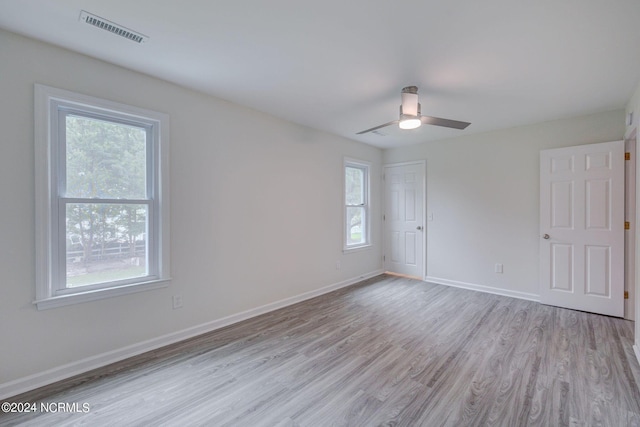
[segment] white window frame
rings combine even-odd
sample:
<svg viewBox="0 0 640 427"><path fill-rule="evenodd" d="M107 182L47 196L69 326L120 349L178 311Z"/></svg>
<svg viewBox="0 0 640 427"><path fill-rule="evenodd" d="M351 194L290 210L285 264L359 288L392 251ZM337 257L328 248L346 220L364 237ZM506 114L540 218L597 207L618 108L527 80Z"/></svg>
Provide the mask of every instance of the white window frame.
<svg viewBox="0 0 640 427"><path fill-rule="evenodd" d="M36 298L34 302L39 310L46 309L165 287L170 279L169 129L169 115L161 113L38 84L34 84L35 120L36 250ZM127 123L146 128L149 138L147 147L151 149L151 155L147 157L148 176L152 182L147 182L148 196L144 201L148 208L148 235L147 242L149 275L143 277L74 288L66 288L64 281L65 244L66 238L61 206L70 201L61 192L61 183L64 178L64 152L58 129L66 111L75 112L91 117L96 117L117 123ZM105 199L94 199L99 202Z"/></svg>
<svg viewBox="0 0 640 427"><path fill-rule="evenodd" d="M354 252L372 247L371 235L370 194L371 170L371 163L357 159L345 158L342 170L343 186L342 196L343 212L343 252ZM364 174L364 203L361 205L348 205L346 202L346 167L357 168L363 170ZM365 236L364 242L359 244L348 244L348 228L346 223L347 215L347 209L350 207L363 207L365 214L365 224L363 228L363 232Z"/></svg>

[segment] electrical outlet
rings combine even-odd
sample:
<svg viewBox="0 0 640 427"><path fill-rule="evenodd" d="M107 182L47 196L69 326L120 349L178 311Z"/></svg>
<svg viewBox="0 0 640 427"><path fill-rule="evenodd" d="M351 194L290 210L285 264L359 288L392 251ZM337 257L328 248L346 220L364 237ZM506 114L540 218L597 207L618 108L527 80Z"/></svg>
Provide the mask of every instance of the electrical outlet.
<svg viewBox="0 0 640 427"><path fill-rule="evenodd" d="M172 301L173 309L183 308L183 303L182 296L180 295L175 295L172 297Z"/></svg>
<svg viewBox="0 0 640 427"><path fill-rule="evenodd" d="M338 261L336 263L336 269L339 270L341 269L341 263L342 262Z"/></svg>
<svg viewBox="0 0 640 427"><path fill-rule="evenodd" d="M495 266L495 273L499 273L502 274L503 272L503 264L499 263L496 263Z"/></svg>

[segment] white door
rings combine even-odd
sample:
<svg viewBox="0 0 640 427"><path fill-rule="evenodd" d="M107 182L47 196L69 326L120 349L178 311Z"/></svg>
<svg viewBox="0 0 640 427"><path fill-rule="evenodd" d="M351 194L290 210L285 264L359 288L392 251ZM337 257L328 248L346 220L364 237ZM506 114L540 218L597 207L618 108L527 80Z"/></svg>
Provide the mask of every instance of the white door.
<svg viewBox="0 0 640 427"><path fill-rule="evenodd" d="M423 280L425 276L424 268L425 258L424 202L425 182L425 162L418 162L385 166L384 176L385 188L385 215L384 219L385 229L385 247L384 262L386 271L414 277Z"/></svg>
<svg viewBox="0 0 640 427"><path fill-rule="evenodd" d="M552 305L620 317L624 314L624 141L595 144L540 151L540 297L542 303Z"/></svg>

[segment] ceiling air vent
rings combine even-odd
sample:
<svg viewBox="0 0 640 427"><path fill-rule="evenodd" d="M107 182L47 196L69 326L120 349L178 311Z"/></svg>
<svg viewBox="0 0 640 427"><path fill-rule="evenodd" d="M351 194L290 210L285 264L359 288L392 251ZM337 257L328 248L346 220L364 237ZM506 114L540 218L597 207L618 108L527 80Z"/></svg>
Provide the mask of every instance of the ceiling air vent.
<svg viewBox="0 0 640 427"><path fill-rule="evenodd" d="M82 10L79 19L89 24L117 35L138 43L143 43L147 41L149 37L134 31L110 21Z"/></svg>

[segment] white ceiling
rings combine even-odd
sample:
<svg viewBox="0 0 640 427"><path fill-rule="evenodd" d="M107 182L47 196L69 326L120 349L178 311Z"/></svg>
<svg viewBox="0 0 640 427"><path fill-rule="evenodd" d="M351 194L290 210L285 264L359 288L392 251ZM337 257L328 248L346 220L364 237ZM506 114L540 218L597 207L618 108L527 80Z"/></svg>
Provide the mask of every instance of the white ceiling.
<svg viewBox="0 0 640 427"><path fill-rule="evenodd" d="M640 80L640 0L321 0L246 0L242 1L178 0L1 0L0 5L0 27L152 75L295 122L380 147L391 147L623 108ZM397 118L402 86L418 85L423 114L472 122L464 132L427 125L413 131L384 128L385 137L374 134L355 135L360 131ZM85 24L77 19L82 9L149 36L149 42L140 45Z"/></svg>

